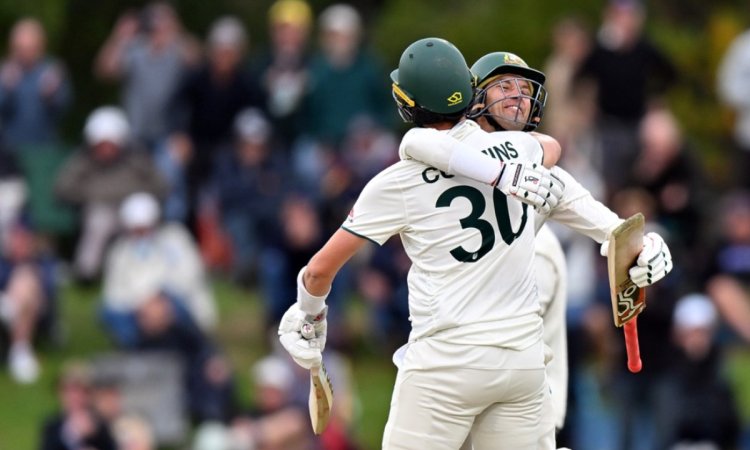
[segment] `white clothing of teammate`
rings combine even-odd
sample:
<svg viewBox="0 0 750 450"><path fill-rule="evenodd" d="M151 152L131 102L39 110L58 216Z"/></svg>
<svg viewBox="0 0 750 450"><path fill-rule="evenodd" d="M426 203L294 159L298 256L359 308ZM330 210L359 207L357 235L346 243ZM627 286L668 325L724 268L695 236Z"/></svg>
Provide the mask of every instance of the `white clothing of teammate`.
<svg viewBox="0 0 750 450"><path fill-rule="evenodd" d="M397 233L413 263L408 276L410 318L412 330L397 379L383 442L385 448L458 448L471 429L475 448L535 448L539 431L533 421L540 416L546 390L542 329L533 263L534 215L527 206L506 196L493 187L462 177L451 176L416 161L405 160L396 163L371 180L360 195L342 229L380 244ZM519 133L506 145L517 148L540 145L527 134ZM485 416L509 428L492 429L481 425ZM429 395L435 398L429 409L419 402Z"/></svg>
<svg viewBox="0 0 750 450"><path fill-rule="evenodd" d="M566 312L567 268L564 252L558 239L547 225L543 225L537 233L535 245L535 258L536 276L542 317L544 325L543 340L552 352L552 359L548 362L546 367L547 379L550 387L554 424L555 429L561 429L565 419L567 404L568 371L567 356L567 335L565 322Z"/></svg>

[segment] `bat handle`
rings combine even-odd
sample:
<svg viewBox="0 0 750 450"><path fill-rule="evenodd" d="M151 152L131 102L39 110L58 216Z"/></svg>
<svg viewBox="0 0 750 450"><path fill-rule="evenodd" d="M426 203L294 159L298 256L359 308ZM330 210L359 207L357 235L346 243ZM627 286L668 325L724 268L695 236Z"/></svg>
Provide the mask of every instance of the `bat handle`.
<svg viewBox="0 0 750 450"><path fill-rule="evenodd" d="M638 373L642 368L642 362L640 356L637 325L637 315L631 319L631 320L624 324L624 335L627 355L628 363L627 361L628 369L633 373Z"/></svg>

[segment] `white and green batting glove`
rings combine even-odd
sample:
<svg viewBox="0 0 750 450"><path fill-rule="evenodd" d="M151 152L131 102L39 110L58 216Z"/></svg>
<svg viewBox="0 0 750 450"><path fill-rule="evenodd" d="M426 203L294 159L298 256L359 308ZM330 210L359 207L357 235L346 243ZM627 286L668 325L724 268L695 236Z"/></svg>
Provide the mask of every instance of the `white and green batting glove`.
<svg viewBox="0 0 750 450"><path fill-rule="evenodd" d="M644 236L643 243L643 248L636 261L636 265L629 269L629 274L631 279L637 286L642 288L653 284L665 277L673 269L673 263L670 251L666 243L658 233L650 232Z"/></svg>
<svg viewBox="0 0 750 450"><path fill-rule="evenodd" d="M494 186L502 192L515 198L531 206L540 213L546 215L560 202L565 186L563 181L542 165L537 163L513 161L505 163Z"/></svg>
<svg viewBox="0 0 750 450"><path fill-rule="evenodd" d="M316 316L311 316L300 310L299 304L295 302L284 314L279 325L278 333L281 344L292 357L297 364L304 368L309 369L320 366L322 361L322 352L325 347L327 335L327 306Z"/></svg>
<svg viewBox="0 0 750 450"><path fill-rule="evenodd" d="M666 243L658 233L654 232L648 232L643 239L643 246L634 266L629 269L629 275L634 284L641 288L649 286L664 278L673 268L673 263L671 253ZM605 240L602 244L600 250L601 255L606 257L608 252L609 241Z"/></svg>
<svg viewBox="0 0 750 450"><path fill-rule="evenodd" d="M303 280L306 266L299 271L297 278L297 301L285 312L280 323L278 332L282 345L297 363L307 369L321 365L323 351L325 347L327 336L327 308L325 301L328 294L317 296L310 294L305 287Z"/></svg>

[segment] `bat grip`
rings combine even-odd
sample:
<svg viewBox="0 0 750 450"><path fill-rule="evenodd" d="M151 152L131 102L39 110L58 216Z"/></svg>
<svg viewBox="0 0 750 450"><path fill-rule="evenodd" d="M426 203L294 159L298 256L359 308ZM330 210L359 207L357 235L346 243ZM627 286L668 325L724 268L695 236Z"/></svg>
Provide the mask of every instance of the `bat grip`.
<svg viewBox="0 0 750 450"><path fill-rule="evenodd" d="M627 356L628 362L627 360L628 369L633 373L637 373L641 370L642 366L639 347L637 325L637 315L631 319L631 320L624 324L624 334Z"/></svg>

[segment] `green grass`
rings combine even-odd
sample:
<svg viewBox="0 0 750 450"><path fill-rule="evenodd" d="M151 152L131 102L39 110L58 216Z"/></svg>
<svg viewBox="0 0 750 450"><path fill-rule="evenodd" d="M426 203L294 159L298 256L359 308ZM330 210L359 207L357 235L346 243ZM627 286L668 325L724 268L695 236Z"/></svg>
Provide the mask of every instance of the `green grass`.
<svg viewBox="0 0 750 450"><path fill-rule="evenodd" d="M71 359L84 359L112 348L97 324L95 313L98 303L98 289L71 286L64 289L61 301L61 315L65 328L64 344L59 348L44 347L40 353L43 367L42 378L33 386L21 386L14 383L3 368L0 372L0 450L33 450L37 448L39 431L43 420L58 407L53 383L63 363ZM358 340L368 321L366 310L358 299L352 299L347 316L347 323L355 340L356 357L352 363L357 398L356 419L353 432L364 450L380 448L381 436L387 417L395 370L386 351L376 355ZM253 362L267 351L267 339L262 329L261 311L256 293L243 291L228 283L219 281L214 284L221 320L217 336L235 369L239 382L241 402L248 404L251 400L249 369ZM736 390L738 402L746 424L750 421L750 354L745 349L728 353L728 373Z"/></svg>
<svg viewBox="0 0 750 450"><path fill-rule="evenodd" d="M727 363L727 370L730 382L736 394L735 398L744 424L750 427L750 353L746 346L730 348L726 353Z"/></svg>
<svg viewBox="0 0 750 450"><path fill-rule="evenodd" d="M43 347L39 353L43 369L41 379L32 386L22 386L12 382L3 366L0 372L0 450L36 450L43 420L58 408L54 382L62 365L70 359L86 359L98 353L110 351L112 347L99 327L95 315L98 304L99 289L71 286L63 289L61 301L61 319L64 326L65 339L59 348ZM267 339L262 329L262 313L256 293L243 291L228 283L219 281L214 284L221 322L216 336L226 352L234 368L239 381L241 403L248 404L251 400L249 370L253 362L267 351ZM356 393L359 400L357 420L354 431L357 440L365 450L380 448L381 435L387 416L395 370L388 356L358 352L353 364ZM356 326L362 326L364 313L359 301L352 301L351 315Z"/></svg>

